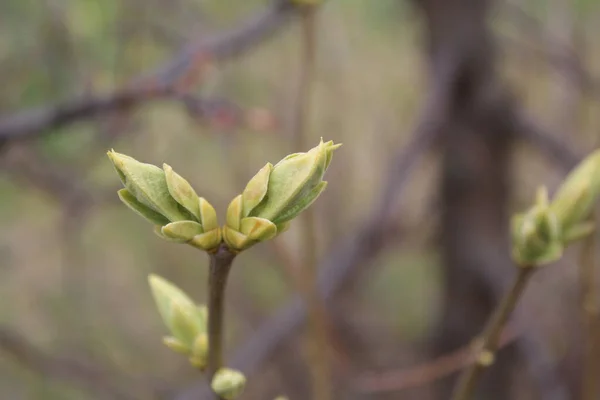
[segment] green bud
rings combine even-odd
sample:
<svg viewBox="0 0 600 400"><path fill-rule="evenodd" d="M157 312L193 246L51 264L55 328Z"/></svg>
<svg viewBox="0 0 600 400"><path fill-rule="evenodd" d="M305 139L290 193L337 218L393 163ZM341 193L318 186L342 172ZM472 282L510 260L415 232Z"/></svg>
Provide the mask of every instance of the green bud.
<svg viewBox="0 0 600 400"><path fill-rule="evenodd" d="M562 227L565 231L588 218L591 213L593 207L597 200L600 193L600 150L596 150L587 157L567 176L562 184L557 191L550 207L556 215Z"/></svg>
<svg viewBox="0 0 600 400"><path fill-rule="evenodd" d="M164 343L173 350L180 353L192 354L196 339L201 335L205 335L207 323L207 315L206 307L202 306L197 306L186 294L177 287L163 278L152 274L149 277L149 284L160 315L163 321L173 336L168 337L164 339Z"/></svg>
<svg viewBox="0 0 600 400"><path fill-rule="evenodd" d="M268 178L268 188L264 200L250 211L246 216L254 216L267 219L277 224L291 220L312 203L315 198L306 198L317 196L323 189L322 181L323 177L331 158L333 151L341 146L340 144L334 145L332 141L325 143L321 140L320 144L306 153L298 153L287 156L274 166ZM321 189L314 193L320 185ZM296 212L289 212L290 208Z"/></svg>
<svg viewBox="0 0 600 400"><path fill-rule="evenodd" d="M162 215L171 222L190 219L190 215L171 197L167 184L164 171L153 165L140 162L128 156L117 153L112 150L107 153L115 168L122 182L129 193L136 198L138 202L149 208L155 212Z"/></svg>
<svg viewBox="0 0 600 400"><path fill-rule="evenodd" d="M242 194L236 197L230 204L227 211L226 225L223 229L223 239L231 249L239 251L249 247L258 242L269 240L289 228L289 222L312 204L327 186L327 182L323 181L323 177L331 161L334 150L342 146L331 141L324 143L322 138L319 145L305 153L295 153L287 156L274 166L268 163L249 181Z"/></svg>
<svg viewBox="0 0 600 400"><path fill-rule="evenodd" d="M227 368L220 368L215 374L211 383L211 387L216 394L226 400L234 400L243 392L246 382L245 376L239 371Z"/></svg>
<svg viewBox="0 0 600 400"><path fill-rule="evenodd" d="M548 205L548 201L547 190L543 187L538 190L536 198L536 204L532 207L524 214L513 217L512 224L513 257L518 265L525 266L539 266L556 260L561 257L563 250L562 234L560 225L556 216Z"/></svg>
<svg viewBox="0 0 600 400"><path fill-rule="evenodd" d="M155 225L155 233L163 239L180 243L186 243L206 251L214 251L220 243L222 238L215 211L211 204L203 198L199 197L188 181L175 172L169 165L163 163L163 170L153 165L142 163L128 156L110 150L108 155L126 188L118 192L120 198L129 208Z"/></svg>

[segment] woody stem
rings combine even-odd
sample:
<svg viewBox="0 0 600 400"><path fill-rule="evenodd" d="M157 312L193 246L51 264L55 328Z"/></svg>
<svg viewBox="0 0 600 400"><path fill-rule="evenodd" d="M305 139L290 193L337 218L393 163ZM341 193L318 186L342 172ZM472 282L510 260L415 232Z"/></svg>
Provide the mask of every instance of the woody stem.
<svg viewBox="0 0 600 400"><path fill-rule="evenodd" d="M216 252L210 254L210 264L208 284L209 295L208 302L208 365L207 370L209 379L211 383L215 373L223 366L224 307L225 291L227 280L235 255L223 243ZM217 395L216 399L221 399Z"/></svg>

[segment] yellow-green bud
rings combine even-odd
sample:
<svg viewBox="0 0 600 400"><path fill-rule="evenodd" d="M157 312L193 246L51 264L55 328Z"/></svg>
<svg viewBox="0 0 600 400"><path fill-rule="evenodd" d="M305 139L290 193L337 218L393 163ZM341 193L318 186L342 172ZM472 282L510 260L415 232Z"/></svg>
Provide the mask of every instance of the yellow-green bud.
<svg viewBox="0 0 600 400"><path fill-rule="evenodd" d="M566 233L577 224L585 221L590 215L600 193L600 150L596 150L587 157L572 171L568 175L557 191L550 207L556 215L564 232Z"/></svg>
<svg viewBox="0 0 600 400"><path fill-rule="evenodd" d="M203 350L202 343L202 337L206 337L207 321L207 311L205 306L198 306L181 290L173 284L162 278L156 275L151 274L149 277L149 282L154 299L161 317L163 321L172 335L164 338L164 342L171 350L194 357L202 358L206 356Z"/></svg>
<svg viewBox="0 0 600 400"><path fill-rule="evenodd" d="M290 221L311 205L326 187L327 182L323 181L323 177L331 161L333 153L342 144L335 144L331 141L325 142L321 139L319 145L304 153L296 153L287 156L274 166L268 163L249 181L242 194L236 197L230 204L227 211L226 225L223 229L223 238L230 248L234 250L242 250L258 242L270 239L287 229Z"/></svg>
<svg viewBox="0 0 600 400"><path fill-rule="evenodd" d="M198 196L187 180L180 176L168 165L164 164L162 169L150 164L142 163L130 157L111 150L107 153L125 187L118 192L120 199L130 208L156 226L155 233L166 240L189 244L207 251L212 251L217 248L222 239L214 208L205 199Z"/></svg>
<svg viewBox="0 0 600 400"><path fill-rule="evenodd" d="M226 400L234 400L243 392L246 382L245 376L239 371L227 368L222 368L217 371L214 376L211 383L211 387L216 394Z"/></svg>
<svg viewBox="0 0 600 400"><path fill-rule="evenodd" d="M557 260L562 254L564 245L562 241L560 224L556 216L550 208L548 204L548 197L546 188L542 187L538 189L536 200L536 204L529 209L526 213L514 216L512 222L512 233L513 249L512 253L516 263L522 266L539 266Z"/></svg>

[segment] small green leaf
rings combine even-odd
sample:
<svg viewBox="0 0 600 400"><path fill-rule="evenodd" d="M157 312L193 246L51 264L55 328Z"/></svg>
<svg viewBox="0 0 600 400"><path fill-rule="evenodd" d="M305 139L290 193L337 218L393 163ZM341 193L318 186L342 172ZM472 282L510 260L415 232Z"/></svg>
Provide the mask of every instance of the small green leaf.
<svg viewBox="0 0 600 400"><path fill-rule="evenodd" d="M202 225L197 222L191 221L176 221L168 224L162 227L161 231L163 235L169 238L183 240L187 241L192 240L194 236L198 235L203 233Z"/></svg>
<svg viewBox="0 0 600 400"><path fill-rule="evenodd" d="M259 205L265 198L268 189L269 177L273 168L272 164L267 163L248 183L242 194L242 202L243 206L242 217L247 217L253 209Z"/></svg>
<svg viewBox="0 0 600 400"><path fill-rule="evenodd" d="M121 201L128 207L136 213L150 222L156 225L166 225L170 221L162 215L158 213L141 203L126 189L122 189L118 191L118 195Z"/></svg>
<svg viewBox="0 0 600 400"><path fill-rule="evenodd" d="M273 222L277 224L281 224L289 221L294 218L311 205L319 196L325 189L327 185L327 181L323 181L317 185L311 192L307 193L305 197L301 198L297 203L293 203L290 207L282 211L282 212Z"/></svg>
<svg viewBox="0 0 600 400"><path fill-rule="evenodd" d="M161 169L151 164L142 163L128 156L113 151L109 151L108 155L119 175L129 193L135 197L137 201L141 203L167 218L170 222L192 219L190 213L181 207L172 197L169 192L165 176L165 172Z"/></svg>
<svg viewBox="0 0 600 400"><path fill-rule="evenodd" d="M199 204L200 216L200 221L202 225L205 232L211 231L219 228L216 211L213 206L205 199L202 197L198 199Z"/></svg>
<svg viewBox="0 0 600 400"><path fill-rule="evenodd" d="M172 304L176 303L185 308L192 308L196 307L194 303L183 291L173 284L165 279L157 275L150 274L148 279L151 290L160 315L163 321L170 331L172 331Z"/></svg>
<svg viewBox="0 0 600 400"><path fill-rule="evenodd" d="M239 230L242 213L242 195L237 195L231 202L228 207L226 215L226 225L232 229Z"/></svg>
<svg viewBox="0 0 600 400"><path fill-rule="evenodd" d="M188 181L175 172L168 164L163 164L163 168L168 189L169 192L173 199L191 213L199 223L201 220L198 202L198 196L193 188Z"/></svg>
<svg viewBox="0 0 600 400"><path fill-rule="evenodd" d="M271 239L277 235L277 226L267 219L255 217L248 217L241 220L240 231L245 235L252 240L257 241L263 241Z"/></svg>

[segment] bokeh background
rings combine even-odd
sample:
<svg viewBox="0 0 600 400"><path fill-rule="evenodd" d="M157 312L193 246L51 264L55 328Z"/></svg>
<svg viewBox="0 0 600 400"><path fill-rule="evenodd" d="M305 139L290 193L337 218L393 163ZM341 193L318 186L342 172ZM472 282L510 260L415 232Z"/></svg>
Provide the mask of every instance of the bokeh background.
<svg viewBox="0 0 600 400"><path fill-rule="evenodd" d="M236 260L227 289L227 352L230 364L248 373L248 387L241 399L272 399L281 394L291 399L447 399L457 373L469 359L468 347L514 275L507 238L508 216L529 204L539 183L553 190L575 162L598 145L600 85L593 76L600 74L600 3L592 0L519 0L325 1L307 25L306 9L287 1L149 0L1 0L0 17L0 399L192 399L207 398L202 376L160 343L165 331L147 286L147 275L155 272L176 283L200 303L205 301L208 258L196 249L159 240L148 225L118 202L119 181L105 154L111 148L151 164L169 163L223 214L228 203L263 164L316 145L320 137L342 143L327 174L328 189L314 205L312 214L295 222L290 231L271 242L252 247ZM482 385L481 399L579 399L584 348L576 247L565 258L535 275L494 365ZM319 297L307 286L316 285L307 254L317 257ZM305 44L314 35L314 69ZM313 218L314 241L307 240L308 218ZM308 315L303 300L307 295L313 299Z"/></svg>

